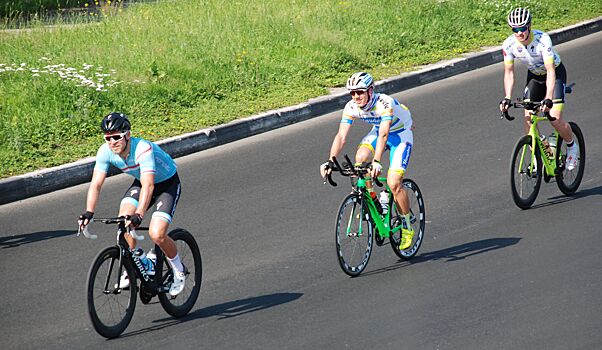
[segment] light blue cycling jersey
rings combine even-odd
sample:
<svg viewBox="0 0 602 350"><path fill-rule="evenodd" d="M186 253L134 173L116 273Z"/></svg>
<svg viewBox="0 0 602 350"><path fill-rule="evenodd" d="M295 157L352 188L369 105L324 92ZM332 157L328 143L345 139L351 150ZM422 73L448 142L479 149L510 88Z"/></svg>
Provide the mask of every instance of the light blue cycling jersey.
<svg viewBox="0 0 602 350"><path fill-rule="evenodd" d="M160 183L172 177L177 172L177 167L173 159L157 145L149 141L139 138L132 137L129 142L131 143L130 152L126 160L111 151L107 143L103 144L99 149L97 153L95 166L94 170L98 170L107 173L110 165L113 165L122 171L140 180L142 173L155 173L154 183Z"/></svg>

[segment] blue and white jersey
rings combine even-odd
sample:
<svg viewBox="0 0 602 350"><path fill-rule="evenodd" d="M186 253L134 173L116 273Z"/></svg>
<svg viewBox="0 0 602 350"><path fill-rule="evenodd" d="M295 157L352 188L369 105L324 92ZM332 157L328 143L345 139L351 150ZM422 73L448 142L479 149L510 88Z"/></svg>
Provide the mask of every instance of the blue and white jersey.
<svg viewBox="0 0 602 350"><path fill-rule="evenodd" d="M157 145L149 141L139 138L132 137L130 140L130 152L126 160L111 151L107 143L103 144L98 150L96 158L95 170L101 171L107 173L111 164L124 172L140 180L142 173L155 173L154 183L160 183L172 177L177 172L177 167L173 159Z"/></svg>
<svg viewBox="0 0 602 350"><path fill-rule="evenodd" d="M375 93L373 106L366 112L361 108L352 100L347 103L344 109L341 122L351 124L356 119L360 119L373 126L378 130L379 126L382 121L391 121L390 133L399 133L405 130L411 130L412 123L412 119L410 111L405 105L401 104L394 98L385 94Z"/></svg>
<svg viewBox="0 0 602 350"><path fill-rule="evenodd" d="M556 68L560 65L561 59L557 52L553 49L551 39L549 35L539 30L532 30L531 37L531 41L525 46L519 42L514 35L511 35L503 42L502 49L505 64L510 65L514 65L514 58L518 59L527 65L529 70L534 74L539 75L545 75L547 72L545 66L546 63L553 63Z"/></svg>

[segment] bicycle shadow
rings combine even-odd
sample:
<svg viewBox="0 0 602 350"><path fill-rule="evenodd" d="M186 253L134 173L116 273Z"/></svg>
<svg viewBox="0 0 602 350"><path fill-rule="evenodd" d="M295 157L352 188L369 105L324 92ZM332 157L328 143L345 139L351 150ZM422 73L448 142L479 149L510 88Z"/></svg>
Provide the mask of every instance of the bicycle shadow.
<svg viewBox="0 0 602 350"><path fill-rule="evenodd" d="M150 327L122 334L119 338L124 338L142 334L170 327L184 322L216 316L218 320L227 319L240 316L246 314L263 310L294 301L300 298L304 294L300 293L277 293L232 301L216 305L197 310L181 318L176 319L172 317L168 317L152 321L155 323L162 323Z"/></svg>
<svg viewBox="0 0 602 350"><path fill-rule="evenodd" d="M62 237L76 234L76 231L62 230L58 230L54 231L44 231L11 236L4 237L0 237L0 248L5 249L10 248L14 248L18 247L22 245L34 243L50 239L58 238Z"/></svg>
<svg viewBox="0 0 602 350"><path fill-rule="evenodd" d="M602 195L602 186L598 186L598 187L582 190L570 195L566 195L562 194L554 196L548 198L549 202L534 205L529 209L537 209L559 204L594 195Z"/></svg>
<svg viewBox="0 0 602 350"><path fill-rule="evenodd" d="M480 240L451 247L436 251L424 253L415 257L408 261L400 259L396 264L361 274L359 277L372 275L395 270L408 266L420 263L431 261L444 260L447 262L452 262L462 260L472 256L489 252L495 250L505 248L518 243L522 239L517 237L511 237L507 238L495 238Z"/></svg>

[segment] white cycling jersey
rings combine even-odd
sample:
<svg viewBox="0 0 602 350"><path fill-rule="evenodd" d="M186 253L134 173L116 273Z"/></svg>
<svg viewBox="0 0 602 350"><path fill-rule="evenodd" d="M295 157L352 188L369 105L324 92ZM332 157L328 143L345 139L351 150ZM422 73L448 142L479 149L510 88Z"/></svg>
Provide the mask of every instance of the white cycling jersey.
<svg viewBox="0 0 602 350"><path fill-rule="evenodd" d="M409 109L404 105L400 103L394 98L385 94L375 93L373 105L367 112L361 108L352 100L347 103L344 109L341 122L351 124L356 119L360 119L373 126L378 130L379 126L382 121L391 121L390 133L399 133L405 130L411 130L412 124L412 118Z"/></svg>
<svg viewBox="0 0 602 350"><path fill-rule="evenodd" d="M525 46L518 41L514 34L509 36L503 43L502 50L505 64L513 65L515 57L526 64L531 72L536 75L546 75L545 63L554 63L555 68L559 66L561 62L561 58L553 48L551 39L549 35L539 30L532 30L530 43Z"/></svg>

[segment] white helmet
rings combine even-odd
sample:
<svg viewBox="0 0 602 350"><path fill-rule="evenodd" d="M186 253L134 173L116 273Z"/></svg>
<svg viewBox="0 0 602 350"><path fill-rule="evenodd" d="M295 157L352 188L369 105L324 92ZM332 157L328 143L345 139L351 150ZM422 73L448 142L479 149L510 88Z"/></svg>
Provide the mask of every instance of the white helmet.
<svg viewBox="0 0 602 350"><path fill-rule="evenodd" d="M349 90L367 90L373 86L373 80L372 76L368 73L364 72L357 72L350 77L347 82L346 87Z"/></svg>
<svg viewBox="0 0 602 350"><path fill-rule="evenodd" d="M529 10L525 8L516 8L509 13L507 19L508 25L513 28L522 27L526 26L530 24L532 19L531 14Z"/></svg>

